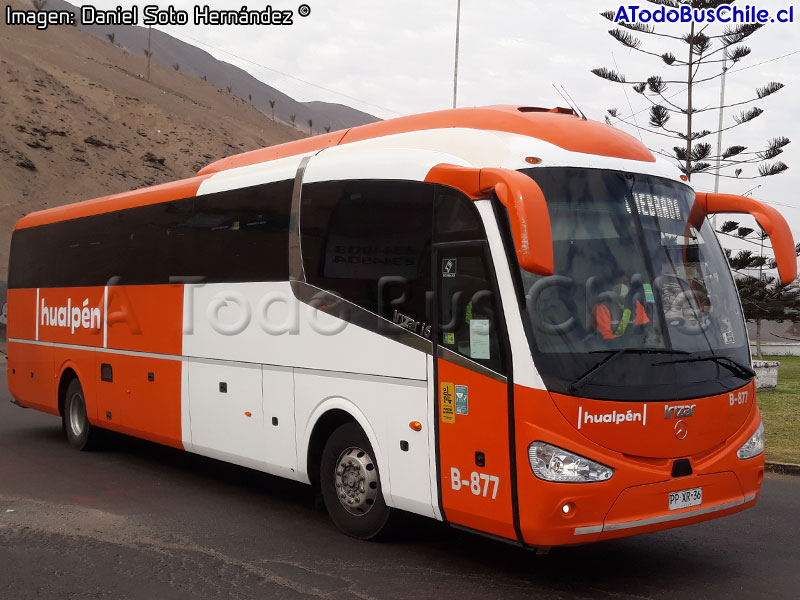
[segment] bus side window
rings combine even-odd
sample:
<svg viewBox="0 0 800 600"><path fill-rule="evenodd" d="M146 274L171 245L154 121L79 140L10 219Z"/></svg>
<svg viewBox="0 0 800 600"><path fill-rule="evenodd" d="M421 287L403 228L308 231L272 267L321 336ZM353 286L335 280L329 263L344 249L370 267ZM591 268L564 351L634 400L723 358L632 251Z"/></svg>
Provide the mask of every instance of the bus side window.
<svg viewBox="0 0 800 600"><path fill-rule="evenodd" d="M13 258L11 287L32 287L105 286L112 280L115 284L142 285L168 284L174 278L190 277L206 283L261 281L284 281L288 279L288 231L293 179L141 206L19 230L12 239ZM30 258L43 255L59 258L32 266Z"/></svg>
<svg viewBox="0 0 800 600"><path fill-rule="evenodd" d="M170 255L173 269L177 274L202 277L208 282L267 281L288 281L288 236L292 186L291 180L194 197L190 215L184 215L168 232Z"/></svg>
<svg viewBox="0 0 800 600"><path fill-rule="evenodd" d="M431 288L431 246L434 185L421 182L395 181L339 181L307 184L303 188L300 213L303 262L307 282L426 337L431 334L424 326L430 322L426 297Z"/></svg>

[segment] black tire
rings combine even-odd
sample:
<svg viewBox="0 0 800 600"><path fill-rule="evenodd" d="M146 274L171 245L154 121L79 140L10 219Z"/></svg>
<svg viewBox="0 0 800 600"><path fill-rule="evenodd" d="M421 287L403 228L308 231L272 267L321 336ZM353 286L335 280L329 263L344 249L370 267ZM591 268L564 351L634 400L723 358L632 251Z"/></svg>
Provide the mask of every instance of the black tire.
<svg viewBox="0 0 800 600"><path fill-rule="evenodd" d="M372 447L362 429L356 423L346 423L337 428L328 439L323 450L320 467L320 488L327 511L335 525L344 533L352 537L363 540L374 539L384 532L392 511L385 503L380 482L380 476ZM342 472L337 473L338 467L342 467ZM354 504L347 504L348 499L352 500ZM345 499L339 498L344 493ZM359 477L365 477L359 481Z"/></svg>
<svg viewBox="0 0 800 600"><path fill-rule="evenodd" d="M67 388L62 418L62 424L70 446L79 450L93 450L96 446L97 430L90 424L87 416L85 400L81 385L78 379L73 379Z"/></svg>

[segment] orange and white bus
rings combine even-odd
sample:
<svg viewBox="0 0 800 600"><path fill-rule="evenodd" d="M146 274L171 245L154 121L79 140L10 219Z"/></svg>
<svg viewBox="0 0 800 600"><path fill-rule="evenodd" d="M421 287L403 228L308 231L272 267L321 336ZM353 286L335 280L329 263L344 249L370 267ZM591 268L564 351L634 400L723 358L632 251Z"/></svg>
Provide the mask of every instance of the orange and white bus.
<svg viewBox="0 0 800 600"><path fill-rule="evenodd" d="M628 134L561 109L502 106L442 111L371 124L231 157L205 167L191 179L34 213L19 220L12 238L8 309L8 381L16 404L61 416L71 446L88 449L100 428L120 432L318 486L333 521L343 532L362 539L379 535L393 511L409 511L524 546L538 548L583 543L695 523L750 508L757 500L764 472L763 436L743 315L728 263L705 216L725 212L752 213L773 241L782 282L796 279L795 245L786 222L775 210L747 197L694 192L678 171Z"/></svg>

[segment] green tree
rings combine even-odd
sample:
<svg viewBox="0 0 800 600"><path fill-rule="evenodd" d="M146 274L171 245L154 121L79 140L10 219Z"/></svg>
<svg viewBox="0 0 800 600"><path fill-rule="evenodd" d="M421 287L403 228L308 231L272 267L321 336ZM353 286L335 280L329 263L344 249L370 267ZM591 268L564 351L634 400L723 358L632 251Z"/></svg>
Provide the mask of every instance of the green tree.
<svg viewBox="0 0 800 600"><path fill-rule="evenodd" d="M269 102L271 108L272 114L272 120L275 121L275 107L276 101L273 99L269 100Z"/></svg>

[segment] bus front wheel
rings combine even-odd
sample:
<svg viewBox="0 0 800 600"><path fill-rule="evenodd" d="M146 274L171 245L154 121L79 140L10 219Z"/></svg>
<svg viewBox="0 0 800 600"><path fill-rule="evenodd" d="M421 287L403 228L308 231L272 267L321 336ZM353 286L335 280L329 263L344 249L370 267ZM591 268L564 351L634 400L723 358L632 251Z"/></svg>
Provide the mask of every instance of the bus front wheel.
<svg viewBox="0 0 800 600"><path fill-rule="evenodd" d="M346 423L337 428L328 439L323 450L320 468L320 488L326 508L334 524L343 532L350 536L360 539L373 539L384 530L392 510L385 503L382 493L379 473L372 448L365 434L356 423Z"/></svg>
<svg viewBox="0 0 800 600"><path fill-rule="evenodd" d="M62 419L63 427L70 445L79 450L92 450L95 446L97 432L88 421L85 399L79 379L73 379L67 388Z"/></svg>

